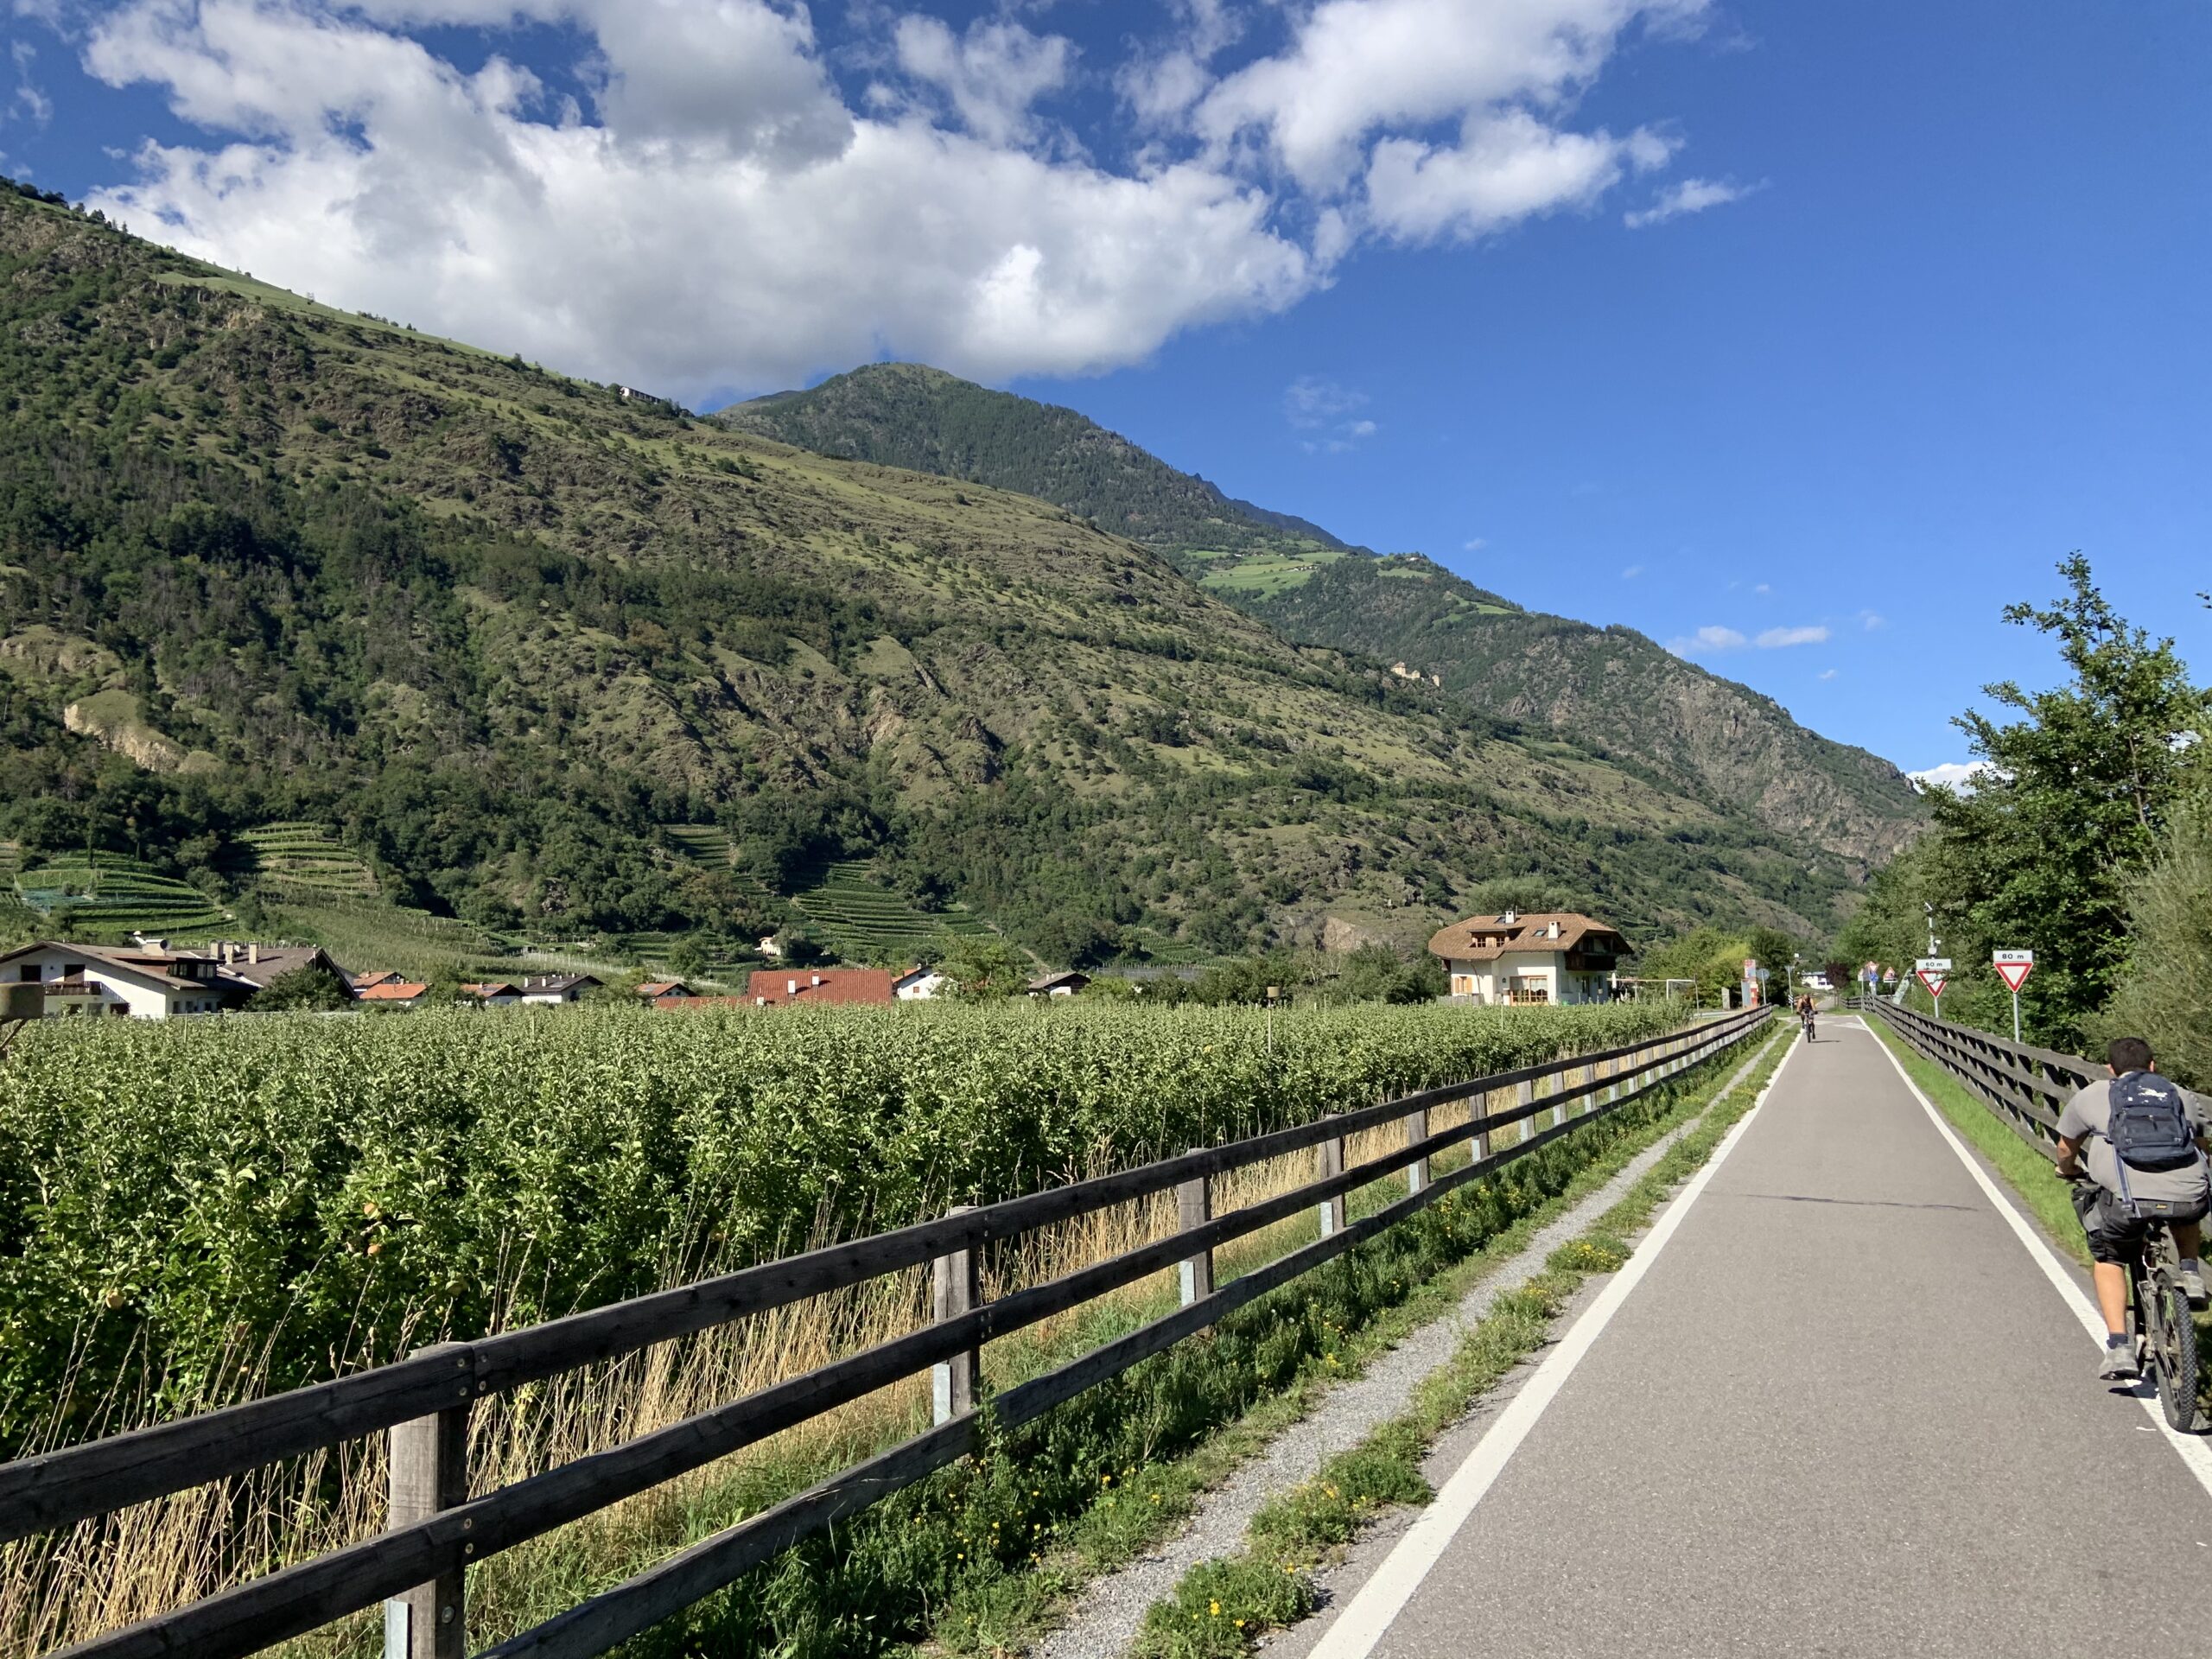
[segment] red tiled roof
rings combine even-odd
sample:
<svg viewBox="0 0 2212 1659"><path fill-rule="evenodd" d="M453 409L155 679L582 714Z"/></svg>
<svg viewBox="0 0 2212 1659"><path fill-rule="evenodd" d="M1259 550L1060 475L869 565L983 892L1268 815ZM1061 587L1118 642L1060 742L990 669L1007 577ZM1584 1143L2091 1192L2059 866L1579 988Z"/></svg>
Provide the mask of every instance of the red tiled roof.
<svg viewBox="0 0 2212 1659"><path fill-rule="evenodd" d="M414 982L393 979L363 987L355 992L356 999L365 1001L412 1001L424 995L429 989L428 982Z"/></svg>
<svg viewBox="0 0 2212 1659"><path fill-rule="evenodd" d="M892 1004L895 1002L894 987L896 976L889 969L760 969L751 974L748 989L752 1000L774 1007L796 1002L813 1004Z"/></svg>

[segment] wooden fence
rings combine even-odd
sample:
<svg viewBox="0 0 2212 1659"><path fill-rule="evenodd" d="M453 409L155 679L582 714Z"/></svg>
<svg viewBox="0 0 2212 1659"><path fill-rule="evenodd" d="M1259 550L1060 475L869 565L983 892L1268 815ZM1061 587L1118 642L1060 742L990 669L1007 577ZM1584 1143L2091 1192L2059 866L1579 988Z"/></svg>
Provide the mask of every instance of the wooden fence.
<svg viewBox="0 0 2212 1659"><path fill-rule="evenodd" d="M388 1530L65 1650L108 1659L223 1659L251 1653L384 1602L387 1659L463 1659L466 1567L927 1369L932 1371L936 1426L486 1651L490 1659L579 1659L601 1653L711 1593L810 1534L919 1480L976 1448L977 1369L981 1345L1179 1263L1180 1309L995 1397L992 1413L1003 1427L1024 1424L1414 1214L1447 1192L1520 1158L1756 1034L1770 1010L1760 1008L1642 1043L1495 1074L801 1255L473 1342L445 1344L327 1382L0 1465L0 1541L65 1526L379 1432L389 1432ZM925 1263L933 1268L932 1324L652 1433L472 1498L467 1462L469 1409L477 1399ZM1173 1189L1180 1230L1166 1238L988 1303L979 1300L979 1253L991 1243ZM1217 1216L1211 1212L1211 1177L1305 1149L1317 1151L1318 1179L1289 1192ZM1319 1210L1319 1238L1217 1287L1211 1274L1215 1249L1312 1207ZM1371 1215L1348 1222L1346 1195L1402 1170L1408 1192ZM1347 1136L1402 1122L1403 1147L1347 1169ZM1430 1112L1511 1090L1515 1103L1431 1134ZM1435 1175L1432 1159L1471 1142L1468 1165ZM1526 1123L1514 1146L1492 1151L1493 1133Z"/></svg>
<svg viewBox="0 0 2212 1659"><path fill-rule="evenodd" d="M1878 999L1853 999L1853 1007L1882 1016L1908 1045L1962 1083L2025 1143L2055 1162L2056 1155L2056 1123L2066 1102L2086 1084L2107 1074L2102 1064L2008 1039L1987 1032L1925 1016Z"/></svg>

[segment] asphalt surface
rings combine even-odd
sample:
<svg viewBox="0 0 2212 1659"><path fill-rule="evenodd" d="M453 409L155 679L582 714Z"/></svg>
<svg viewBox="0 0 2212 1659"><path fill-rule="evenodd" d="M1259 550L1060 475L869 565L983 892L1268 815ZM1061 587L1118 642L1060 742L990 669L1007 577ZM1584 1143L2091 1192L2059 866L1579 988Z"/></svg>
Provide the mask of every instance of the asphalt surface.
<svg viewBox="0 0 2212 1659"><path fill-rule="evenodd" d="M1872 1036L1847 1021L1824 1020L1821 1040L1795 1055L1739 1142L1405 1605L1373 1642L1378 1659L1460 1656L1891 1656L2212 1655L2212 1500L2134 1400L2095 1381L2096 1353L2082 1325L1930 1122Z"/></svg>

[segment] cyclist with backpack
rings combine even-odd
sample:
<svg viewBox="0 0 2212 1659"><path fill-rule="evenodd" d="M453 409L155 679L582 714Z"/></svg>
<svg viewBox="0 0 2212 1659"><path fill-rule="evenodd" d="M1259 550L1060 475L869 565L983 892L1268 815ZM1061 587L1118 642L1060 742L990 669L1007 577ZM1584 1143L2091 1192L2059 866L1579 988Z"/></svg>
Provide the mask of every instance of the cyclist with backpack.
<svg viewBox="0 0 2212 1659"><path fill-rule="evenodd" d="M2206 1153L2208 1103L2158 1074L2150 1046L2139 1037L2113 1040L2107 1050L2108 1079L2092 1082L2073 1096L2059 1118L2057 1173L2078 1183L2072 1197L2089 1243L2095 1288L2108 1338L2099 1376L2109 1381L2133 1378L2140 1370L2126 1332L2126 1263L2144 1242L2150 1218L2166 1222L2181 1259L2179 1280L2193 1306L2206 1306L2206 1288L2198 1262L2201 1224L2212 1203Z"/></svg>

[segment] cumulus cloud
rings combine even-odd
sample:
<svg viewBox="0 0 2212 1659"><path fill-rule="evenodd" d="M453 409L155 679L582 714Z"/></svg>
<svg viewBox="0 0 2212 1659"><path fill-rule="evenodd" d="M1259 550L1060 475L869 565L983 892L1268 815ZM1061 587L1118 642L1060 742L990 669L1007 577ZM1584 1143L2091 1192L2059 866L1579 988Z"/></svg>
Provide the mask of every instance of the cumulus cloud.
<svg viewBox="0 0 2212 1659"><path fill-rule="evenodd" d="M1727 181L1702 179L1688 179L1677 181L1661 193L1649 207L1625 212L1623 222L1630 229L1643 228L1738 200L1764 188L1764 183L1744 186Z"/></svg>
<svg viewBox="0 0 2212 1659"><path fill-rule="evenodd" d="M1635 580L1643 573L1643 566L1637 564L1624 568L1621 573L1621 580Z"/></svg>
<svg viewBox="0 0 2212 1659"><path fill-rule="evenodd" d="M1838 671L1833 668L1829 668L1821 671L1817 677L1822 682L1832 681L1837 677Z"/></svg>
<svg viewBox="0 0 2212 1659"><path fill-rule="evenodd" d="M1626 176L1667 165L1675 145L1648 124L1618 134L1575 126L1576 101L1635 29L1672 39L1700 18L1707 0L1328 0L1293 13L1279 45L1254 52L1236 0L1175 0L1164 35L1128 41L1121 64L1089 66L1139 116L1143 147L1123 163L1072 129L1077 49L1003 10L957 26L923 12L859 11L874 82L855 104L841 91L804 6L746 0L121 0L92 14L80 36L86 69L110 85L160 87L178 118L204 137L143 145L134 181L90 198L141 232L295 287L599 378L644 383L694 402L893 353L984 378L1090 372L1143 359L1180 330L1292 307L1364 245L1470 239L1557 211L1590 208ZM526 27L530 41L581 39L572 96L516 61ZM491 49L473 68L447 54L456 26ZM1357 441L1325 422L1313 442Z"/></svg>
<svg viewBox="0 0 2212 1659"><path fill-rule="evenodd" d="M1760 632L1754 642L1760 649L1785 648L1806 645L1826 643L1830 638L1830 631L1825 625L1770 628Z"/></svg>

